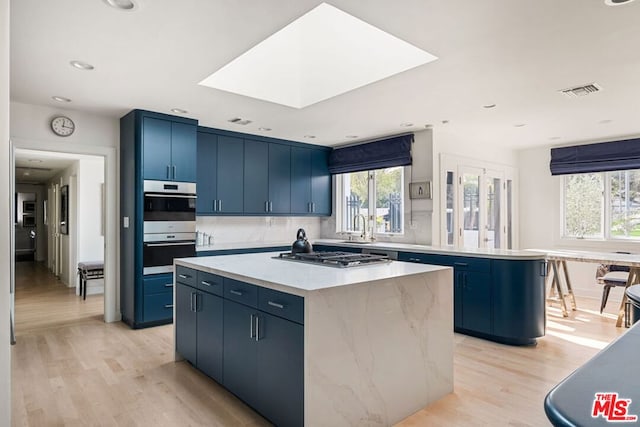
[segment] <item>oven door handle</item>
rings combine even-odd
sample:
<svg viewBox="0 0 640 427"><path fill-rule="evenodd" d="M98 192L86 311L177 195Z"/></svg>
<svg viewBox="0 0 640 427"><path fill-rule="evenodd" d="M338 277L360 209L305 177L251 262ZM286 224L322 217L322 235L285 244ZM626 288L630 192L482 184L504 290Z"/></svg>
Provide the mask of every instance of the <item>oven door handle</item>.
<svg viewBox="0 0 640 427"><path fill-rule="evenodd" d="M195 242L189 241L191 242L178 242L158 243L143 243L144 246L153 247L174 246L182 246L195 245Z"/></svg>
<svg viewBox="0 0 640 427"><path fill-rule="evenodd" d="M145 192L144 197L166 198L180 198L193 199L197 199L197 195L174 194L172 193L160 193L162 194L154 193L146 193Z"/></svg>

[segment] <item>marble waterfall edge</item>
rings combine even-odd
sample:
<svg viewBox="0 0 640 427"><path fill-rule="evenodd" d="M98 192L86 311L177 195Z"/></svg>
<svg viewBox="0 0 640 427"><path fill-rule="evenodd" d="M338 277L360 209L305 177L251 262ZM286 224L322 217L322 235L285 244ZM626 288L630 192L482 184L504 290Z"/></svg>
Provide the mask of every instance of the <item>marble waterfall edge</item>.
<svg viewBox="0 0 640 427"><path fill-rule="evenodd" d="M453 274L451 268L431 272L309 292L305 298L305 426L390 426L453 391Z"/></svg>

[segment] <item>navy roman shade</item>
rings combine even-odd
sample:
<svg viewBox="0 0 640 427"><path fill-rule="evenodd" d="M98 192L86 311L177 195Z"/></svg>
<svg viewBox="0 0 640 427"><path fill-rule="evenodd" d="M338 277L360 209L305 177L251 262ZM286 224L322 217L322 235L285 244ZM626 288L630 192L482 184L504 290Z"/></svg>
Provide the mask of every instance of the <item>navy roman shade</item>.
<svg viewBox="0 0 640 427"><path fill-rule="evenodd" d="M640 169L640 139L625 140L601 143L555 148L551 148L551 155L550 168L552 175L558 175L610 171L636 169Z"/></svg>
<svg viewBox="0 0 640 427"><path fill-rule="evenodd" d="M411 145L414 140L414 134L409 134L346 147L333 149L329 158L329 172L332 174L338 174L410 165L412 163L411 152Z"/></svg>

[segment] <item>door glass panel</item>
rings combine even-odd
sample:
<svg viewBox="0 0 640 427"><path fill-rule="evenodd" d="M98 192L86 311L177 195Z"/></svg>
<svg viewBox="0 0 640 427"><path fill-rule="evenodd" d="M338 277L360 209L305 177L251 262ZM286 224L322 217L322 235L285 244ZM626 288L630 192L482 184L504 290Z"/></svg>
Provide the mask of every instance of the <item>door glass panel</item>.
<svg viewBox="0 0 640 427"><path fill-rule="evenodd" d="M462 177L463 193L463 231L462 235L463 241L463 247L468 248L476 248L480 247L479 221L480 181L480 175L474 174L464 173Z"/></svg>
<svg viewBox="0 0 640 427"><path fill-rule="evenodd" d="M640 237L640 171L636 170L629 170L625 171L620 171L610 172L610 210L611 214L610 223L610 233L611 237L636 238Z"/></svg>
<svg viewBox="0 0 640 427"><path fill-rule="evenodd" d="M512 202L513 204L512 186L513 180L506 180L506 214L507 216L505 220L506 222L506 228L507 234L506 238L507 240L506 245L507 249L513 249L513 236L512 223L513 219L512 217L513 213L513 209Z"/></svg>
<svg viewBox="0 0 640 427"><path fill-rule="evenodd" d="M446 215L445 219L446 223L446 245L454 245L455 221L454 222L455 214L455 183L455 179L454 172L450 171L447 171L446 178L446 207L445 209Z"/></svg>
<svg viewBox="0 0 640 427"><path fill-rule="evenodd" d="M403 208L403 168L400 167L375 170L375 224L371 226L375 233L402 233L403 229L403 220L402 216Z"/></svg>
<svg viewBox="0 0 640 427"><path fill-rule="evenodd" d="M501 180L498 178L488 176L486 179L486 212L487 214L485 227L486 231L485 241L488 248L501 248L501 220L500 216Z"/></svg>

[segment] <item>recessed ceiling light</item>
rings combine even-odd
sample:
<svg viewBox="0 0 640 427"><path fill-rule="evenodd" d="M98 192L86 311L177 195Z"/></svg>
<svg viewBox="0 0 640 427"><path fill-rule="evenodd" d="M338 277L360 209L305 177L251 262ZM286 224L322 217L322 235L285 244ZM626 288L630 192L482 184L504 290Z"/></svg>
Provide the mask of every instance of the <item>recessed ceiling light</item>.
<svg viewBox="0 0 640 427"><path fill-rule="evenodd" d="M359 137L356 135L347 135L346 138L351 139L355 139Z"/></svg>
<svg viewBox="0 0 640 427"><path fill-rule="evenodd" d="M515 124L514 127L518 127L518 128L526 126L526 124L521 123L519 124Z"/></svg>
<svg viewBox="0 0 640 427"><path fill-rule="evenodd" d="M399 125L402 127L412 127L414 124L410 122L404 122Z"/></svg>
<svg viewBox="0 0 640 427"><path fill-rule="evenodd" d="M136 4L133 1L129 0L104 0L106 4L110 6L119 10L123 10L128 11L134 10L136 8Z"/></svg>
<svg viewBox="0 0 640 427"><path fill-rule="evenodd" d="M179 114L184 114L188 113L188 111L183 109L175 108L173 108L170 110L174 113Z"/></svg>
<svg viewBox="0 0 640 427"><path fill-rule="evenodd" d="M74 67L81 70L93 70L94 66L88 63L82 61L74 60L69 63Z"/></svg>
<svg viewBox="0 0 640 427"><path fill-rule="evenodd" d="M612 122L614 120L608 119L603 120L599 121L599 124L607 124Z"/></svg>
<svg viewBox="0 0 640 427"><path fill-rule="evenodd" d="M271 128L265 127L259 127L258 129L259 131L263 131L267 132L272 130Z"/></svg>
<svg viewBox="0 0 640 427"><path fill-rule="evenodd" d="M40 159L28 159L29 162L36 163L41 163L44 162Z"/></svg>
<svg viewBox="0 0 640 427"><path fill-rule="evenodd" d="M425 129L432 129L433 127L433 125L431 124L426 124L424 125Z"/></svg>
<svg viewBox="0 0 640 427"><path fill-rule="evenodd" d="M65 97L57 96L52 96L52 99L59 102L63 102L66 103L71 102L71 99Z"/></svg>
<svg viewBox="0 0 640 427"><path fill-rule="evenodd" d="M314 135L304 135L304 138L310 139L314 139L317 137Z"/></svg>
<svg viewBox="0 0 640 427"><path fill-rule="evenodd" d="M449 123L449 120L442 120L441 123L446 125L447 124Z"/></svg>
<svg viewBox="0 0 640 427"><path fill-rule="evenodd" d="M562 138L558 136L554 136L549 138L551 140L558 140Z"/></svg>
<svg viewBox="0 0 640 427"><path fill-rule="evenodd" d="M487 104L482 106L484 107L482 108L488 109L495 108L496 106L496 104Z"/></svg>
<svg viewBox="0 0 640 427"><path fill-rule="evenodd" d="M635 0L605 0L604 3L609 6L617 6L628 3L629 3Z"/></svg>

